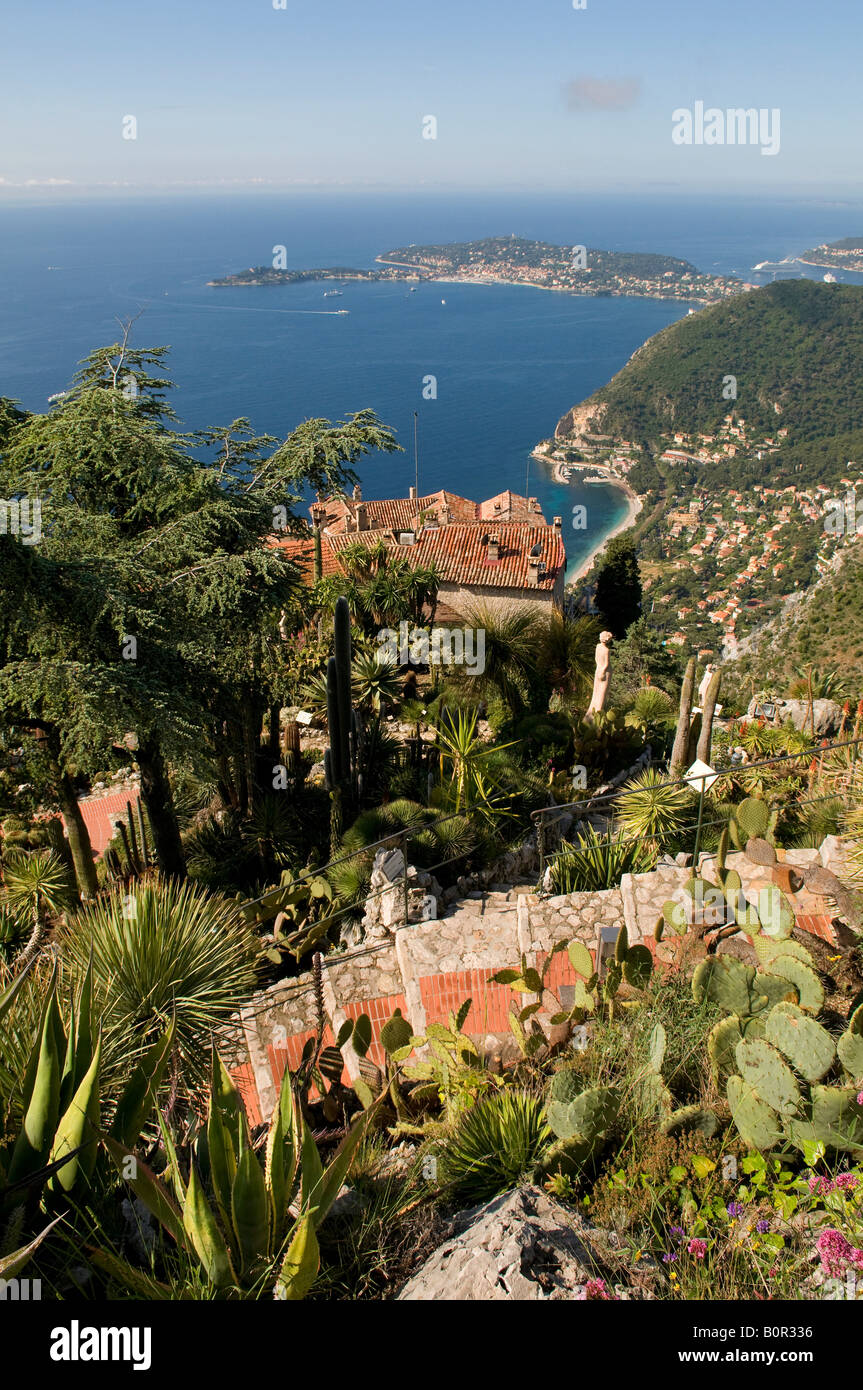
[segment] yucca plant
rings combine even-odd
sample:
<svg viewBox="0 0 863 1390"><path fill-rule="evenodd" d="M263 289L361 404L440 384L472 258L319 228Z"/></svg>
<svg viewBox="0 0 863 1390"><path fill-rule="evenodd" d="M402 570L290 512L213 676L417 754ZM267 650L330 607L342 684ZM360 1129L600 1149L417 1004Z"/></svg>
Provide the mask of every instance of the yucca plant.
<svg viewBox="0 0 863 1390"><path fill-rule="evenodd" d="M144 1052L174 1020L176 1072L189 1092L206 1083L208 1068L205 1060L213 1031L223 1025L255 989L257 940L241 913L241 904L209 893L197 885L158 878L140 879L130 895L116 886L71 918L57 935L61 951L81 975L92 958L94 1000L102 1022L104 1066L109 1077L128 1064L128 1057Z"/></svg>
<svg viewBox="0 0 863 1390"><path fill-rule="evenodd" d="M222 1059L214 1053L207 1122L196 1138L184 1176L173 1137L163 1124L163 1138L168 1159L167 1172L159 1178L128 1147L109 1137L104 1140L120 1171L133 1190L175 1243L194 1276L188 1280L193 1296L228 1298L272 1297L293 1302L306 1297L320 1267L317 1231L333 1204L377 1106L364 1110L349 1128L331 1161L325 1168L291 1084L290 1071L284 1073L279 1097L269 1124L263 1164L254 1148L243 1103ZM91 1251L94 1263L139 1297L170 1297L171 1290L106 1250Z"/></svg>
<svg viewBox="0 0 863 1390"><path fill-rule="evenodd" d="M636 837L622 834L599 833L591 826L587 826L572 843L566 843L551 861L550 870L552 889L555 894L600 890L616 887L624 873L646 872L654 866L656 859L656 848Z"/></svg>
<svg viewBox="0 0 863 1390"><path fill-rule="evenodd" d="M686 785L678 785L664 777L653 768L648 768L625 784L616 806L616 823L622 834L652 841L656 846L664 848L667 842L675 843L693 819L695 800L694 792Z"/></svg>
<svg viewBox="0 0 863 1390"><path fill-rule="evenodd" d="M56 853L50 850L27 853L15 851L5 857L3 869L4 890L0 906L15 913L21 921L29 924L29 939L16 959L17 969L25 969L41 950L47 932L53 919L73 900L74 895L66 866Z"/></svg>
<svg viewBox="0 0 863 1390"><path fill-rule="evenodd" d="M354 657L351 669L351 685L354 702L362 709L379 713L383 704L393 704L398 700L401 688L397 664L376 652L358 651Z"/></svg>
<svg viewBox="0 0 863 1390"><path fill-rule="evenodd" d="M522 1177L534 1171L554 1137L546 1122L543 1101L527 1092L508 1089L481 1097L472 1108L460 1115L436 1149L438 1160L438 1175L443 1185L452 1189L460 1200L468 1204L482 1203L518 1184Z"/></svg>
<svg viewBox="0 0 863 1390"><path fill-rule="evenodd" d="M10 964L22 949L28 935L29 929L21 914L9 905L0 902L0 962Z"/></svg>
<svg viewBox="0 0 863 1390"><path fill-rule="evenodd" d="M632 706L625 716L625 726L637 728L645 738L667 735L673 727L677 712L671 697L661 688L653 686L644 686L637 691Z"/></svg>

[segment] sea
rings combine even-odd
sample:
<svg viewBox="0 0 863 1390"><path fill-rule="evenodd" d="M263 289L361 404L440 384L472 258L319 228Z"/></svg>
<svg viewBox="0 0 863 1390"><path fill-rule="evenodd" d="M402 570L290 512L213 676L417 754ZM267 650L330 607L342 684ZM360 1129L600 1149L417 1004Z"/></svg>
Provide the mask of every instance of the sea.
<svg viewBox="0 0 863 1390"><path fill-rule="evenodd" d="M0 392L32 411L48 410L48 397L64 389L83 355L118 338L121 323L134 317L133 340L138 347L169 345L174 407L188 431L248 418L256 432L283 438L307 417L338 419L369 406L395 431L404 453L368 456L358 467L365 497L405 495L418 474L420 494L444 488L479 501L508 488L538 498L548 520L562 516L570 576L627 514L627 498L612 484L556 483L548 465L530 457L535 444L552 435L559 417L611 378L646 339L689 311L686 303L650 299L576 297L523 286L452 284L343 284L341 297L323 297L330 283L267 287L208 287L207 280L273 261L274 248L283 246L288 267L373 267L376 255L407 244L435 244L510 234L561 244L669 254L686 258L703 271L736 275L756 285L799 274L820 280L825 272L790 260L807 247L863 232L863 202L804 197L766 200L683 196L678 192L649 195L389 193L341 191L124 193L85 198L68 189L50 195L4 196L0 206ZM587 507L587 528L573 527L576 506ZM838 278L861 284L863 276L841 274Z"/></svg>

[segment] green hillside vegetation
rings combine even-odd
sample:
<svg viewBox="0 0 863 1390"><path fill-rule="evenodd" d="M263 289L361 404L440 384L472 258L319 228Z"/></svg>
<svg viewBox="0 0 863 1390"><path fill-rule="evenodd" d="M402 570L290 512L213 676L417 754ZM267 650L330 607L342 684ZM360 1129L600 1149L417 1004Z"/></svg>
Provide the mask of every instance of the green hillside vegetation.
<svg viewBox="0 0 863 1390"><path fill-rule="evenodd" d="M847 285L825 285L802 280L781 282L736 297L678 321L651 338L613 379L585 402L606 404L603 432L652 447L669 431L714 433L731 409L746 421L747 432L770 434L781 426L789 430L786 466L818 466L819 451L847 456L849 445L863 443L863 383L858 366L863 344L863 288ZM737 378L737 399L732 403L722 396L723 377L730 374Z"/></svg>
<svg viewBox="0 0 863 1390"><path fill-rule="evenodd" d="M420 265L430 261L445 261L451 270L462 269L472 261L504 260L515 265L540 266L559 263L569 268L572 261L572 248L516 237L496 237L461 243L401 247L383 254L379 259L414 263ZM611 271L618 274L650 277L670 272L679 275L699 273L695 266L682 259L659 254L615 252L586 248L588 264L593 271Z"/></svg>
<svg viewBox="0 0 863 1390"><path fill-rule="evenodd" d="M838 572L827 576L806 595L794 620L781 619L767 631L753 654L733 663L733 669L743 677L752 676L759 687L771 686L784 692L804 665L812 660L820 668L841 672L842 688L856 694L863 689L863 634L859 617L863 612L863 555L859 543L849 549Z"/></svg>

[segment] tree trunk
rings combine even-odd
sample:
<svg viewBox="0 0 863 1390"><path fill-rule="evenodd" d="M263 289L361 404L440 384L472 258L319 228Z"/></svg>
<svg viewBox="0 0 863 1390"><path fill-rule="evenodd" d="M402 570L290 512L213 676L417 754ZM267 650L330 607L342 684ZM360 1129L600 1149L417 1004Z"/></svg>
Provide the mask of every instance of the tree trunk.
<svg viewBox="0 0 863 1390"><path fill-rule="evenodd" d="M97 875L90 838L70 777L64 770L58 768L58 798L65 823L69 847L72 858L77 885L82 898L94 897L98 890Z"/></svg>
<svg viewBox="0 0 863 1390"><path fill-rule="evenodd" d="M136 756L141 775L141 795L147 810L153 837L155 855L160 869L164 874L179 879L185 879L186 871L179 829L174 809L171 790L160 746L155 737L141 743Z"/></svg>

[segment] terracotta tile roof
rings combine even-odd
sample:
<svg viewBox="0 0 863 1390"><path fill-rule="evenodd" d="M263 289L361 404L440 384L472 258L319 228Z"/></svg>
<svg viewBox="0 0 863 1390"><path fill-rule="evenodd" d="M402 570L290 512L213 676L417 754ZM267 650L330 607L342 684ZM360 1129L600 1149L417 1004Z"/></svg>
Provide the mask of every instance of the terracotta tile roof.
<svg viewBox="0 0 863 1390"><path fill-rule="evenodd" d="M371 544L382 539L393 554L409 560L417 566L436 564L445 582L471 585L489 585L497 588L553 590L558 571L566 564L562 538L557 530L546 525L517 522L483 525L469 522L422 530L413 545L398 545L390 533L382 531L330 536L324 539L336 554L358 541ZM529 553L535 545L539 547L538 559L545 564L545 572L537 584L529 583ZM493 562L487 558L489 536L497 537L499 544L499 559Z"/></svg>
<svg viewBox="0 0 863 1390"><path fill-rule="evenodd" d="M482 520L521 521L531 521L543 523L545 519L537 499L525 497L506 490L479 504L478 509L479 516Z"/></svg>
<svg viewBox="0 0 863 1390"><path fill-rule="evenodd" d="M441 522L477 520L478 516L478 504L443 489L437 492L417 498L375 499L356 501L351 498L330 498L310 509L319 513L323 507L325 514L324 527L333 534L344 534L355 518L358 505L363 506L369 530L394 529L406 529L414 525L418 515L438 518Z"/></svg>

